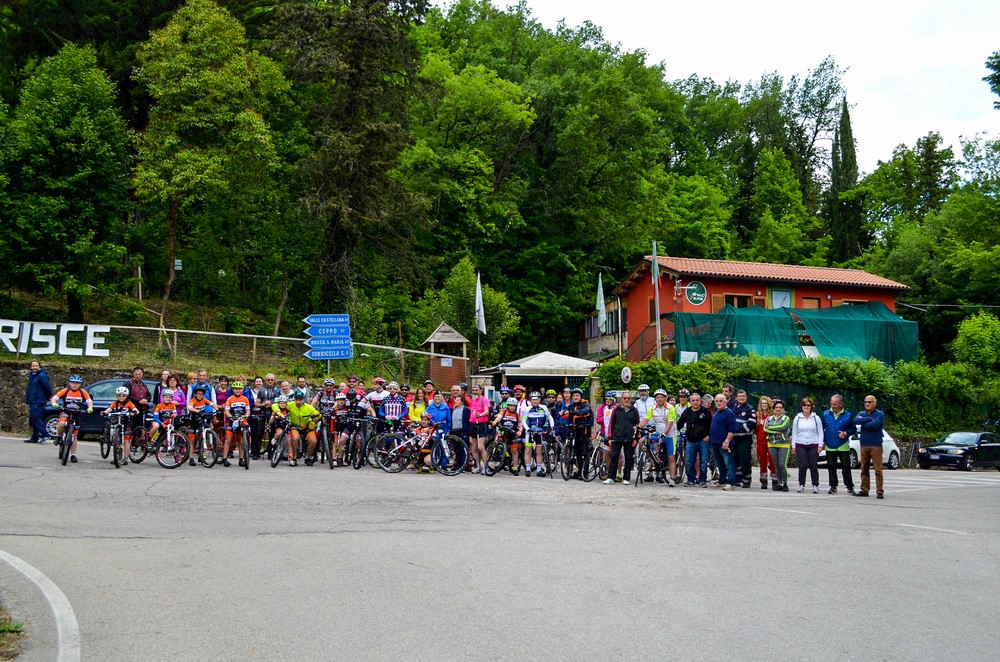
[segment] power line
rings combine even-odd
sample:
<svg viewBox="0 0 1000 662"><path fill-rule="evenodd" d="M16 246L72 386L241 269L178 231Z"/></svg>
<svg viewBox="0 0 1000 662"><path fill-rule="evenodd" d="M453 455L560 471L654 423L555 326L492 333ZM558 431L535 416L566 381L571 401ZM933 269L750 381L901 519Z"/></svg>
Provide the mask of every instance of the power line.
<svg viewBox="0 0 1000 662"><path fill-rule="evenodd" d="M909 308L922 312L928 312L926 308L935 307L958 308L1000 308L1000 305L976 304L949 304L927 303L909 304L897 301L897 305ZM925 308L921 308L917 306L925 306Z"/></svg>

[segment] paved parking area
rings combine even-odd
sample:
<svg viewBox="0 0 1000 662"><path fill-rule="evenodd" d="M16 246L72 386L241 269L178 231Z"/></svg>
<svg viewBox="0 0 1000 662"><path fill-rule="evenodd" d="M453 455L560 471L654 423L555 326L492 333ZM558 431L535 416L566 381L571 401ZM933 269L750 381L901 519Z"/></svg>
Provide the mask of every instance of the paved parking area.
<svg viewBox="0 0 1000 662"><path fill-rule="evenodd" d="M160 469L153 459L118 471L99 458L97 444L82 444L80 465L59 466L54 449L0 439L0 549L38 569L64 593L80 629L82 660L266 660L535 658L658 659L680 656L690 659L836 658L854 660L995 659L1000 634L993 624L1000 570L1000 472L886 471L886 500L762 491L615 485L508 476L385 475L381 471L280 466ZM29 625L29 659L44 659L59 647L51 608L36 587L0 560L0 598Z"/></svg>

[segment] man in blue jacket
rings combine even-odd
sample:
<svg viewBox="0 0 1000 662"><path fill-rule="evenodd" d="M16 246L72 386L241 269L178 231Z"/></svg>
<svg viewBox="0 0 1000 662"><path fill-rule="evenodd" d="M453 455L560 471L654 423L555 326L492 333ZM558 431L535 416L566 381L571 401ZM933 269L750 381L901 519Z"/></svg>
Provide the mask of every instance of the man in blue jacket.
<svg viewBox="0 0 1000 662"><path fill-rule="evenodd" d="M724 490L734 490L736 483L736 474L734 454L732 445L734 433L740 430L735 413L727 406L728 402L725 395L721 393L715 397L716 411L713 415L710 427L710 438L711 448L716 464L720 471L719 484Z"/></svg>
<svg viewBox="0 0 1000 662"><path fill-rule="evenodd" d="M29 421L32 433L31 437L24 442L45 444L50 440L45 428L44 415L45 407L52 396L52 390L50 380L46 371L41 368L39 361L31 361L29 368L29 375L26 390L26 403L29 407Z"/></svg>
<svg viewBox="0 0 1000 662"><path fill-rule="evenodd" d="M883 449L882 445L884 418L884 413L877 409L877 399L872 395L866 395L864 401L864 410L855 417L854 422L860 429L860 443L862 475L861 480L861 489L853 496L864 497L869 497L870 479L870 466L874 463L876 479L877 499L884 499L883 464Z"/></svg>
<svg viewBox="0 0 1000 662"><path fill-rule="evenodd" d="M843 481L848 493L854 494L853 483L850 460L850 437L857 431L851 413L843 407L843 399L841 395L836 394L831 396L829 408L822 414L822 420L824 435L824 442L829 478L829 489L828 494L836 494L838 490L837 468L839 463L842 468Z"/></svg>

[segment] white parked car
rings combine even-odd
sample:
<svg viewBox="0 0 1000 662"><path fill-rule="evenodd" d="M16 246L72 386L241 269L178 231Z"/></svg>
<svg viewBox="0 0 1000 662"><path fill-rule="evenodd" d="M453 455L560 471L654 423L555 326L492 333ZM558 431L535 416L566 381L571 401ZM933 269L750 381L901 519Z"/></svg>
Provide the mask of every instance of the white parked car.
<svg viewBox="0 0 1000 662"><path fill-rule="evenodd" d="M883 462L886 468L891 469L898 469L900 465L900 450L893 438L887 432L883 431ZM860 443L859 436L856 434L849 438L850 448L851 469L856 469L860 467ZM825 449L819 452L819 463L825 466L826 462Z"/></svg>

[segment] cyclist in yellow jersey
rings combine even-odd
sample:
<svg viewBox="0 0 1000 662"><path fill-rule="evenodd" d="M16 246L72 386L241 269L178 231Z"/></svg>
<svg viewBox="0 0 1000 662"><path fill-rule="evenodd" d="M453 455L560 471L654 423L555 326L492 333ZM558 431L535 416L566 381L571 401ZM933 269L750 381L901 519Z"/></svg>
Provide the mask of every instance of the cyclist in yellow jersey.
<svg viewBox="0 0 1000 662"><path fill-rule="evenodd" d="M314 462L313 455L315 451L317 440L315 429L317 419L321 418L320 412L305 401L305 394L300 390L295 390L293 401L288 403L289 420L292 426L289 436L289 461L294 467L300 436L299 430L305 430L307 446L305 454L305 464L311 466Z"/></svg>

